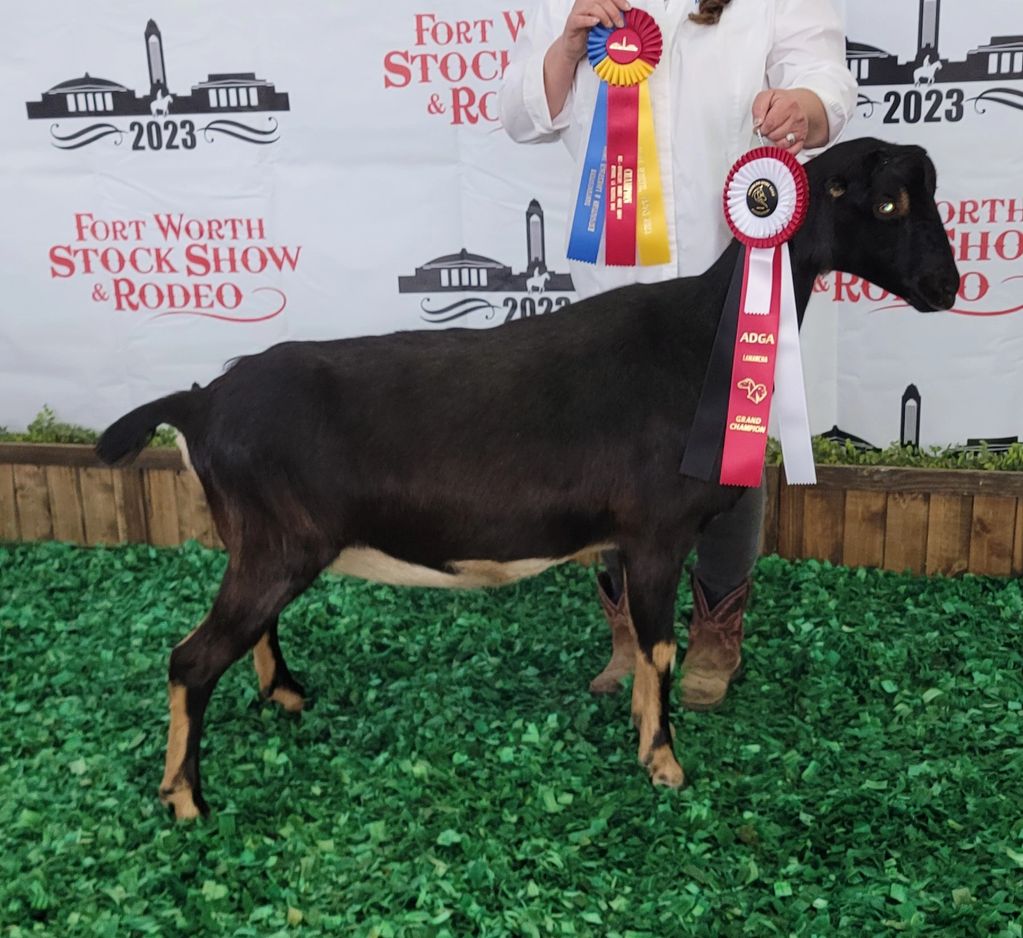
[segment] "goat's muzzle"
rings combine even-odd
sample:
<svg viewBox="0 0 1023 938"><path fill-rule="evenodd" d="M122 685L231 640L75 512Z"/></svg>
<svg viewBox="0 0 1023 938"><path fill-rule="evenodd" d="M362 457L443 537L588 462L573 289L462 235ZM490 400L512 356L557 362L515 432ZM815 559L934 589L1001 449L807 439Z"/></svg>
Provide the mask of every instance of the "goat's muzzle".
<svg viewBox="0 0 1023 938"><path fill-rule="evenodd" d="M951 309L955 304L960 286L960 277L957 271L953 273L929 278L923 278L915 284L911 295L906 297L916 310L923 312L933 312Z"/></svg>

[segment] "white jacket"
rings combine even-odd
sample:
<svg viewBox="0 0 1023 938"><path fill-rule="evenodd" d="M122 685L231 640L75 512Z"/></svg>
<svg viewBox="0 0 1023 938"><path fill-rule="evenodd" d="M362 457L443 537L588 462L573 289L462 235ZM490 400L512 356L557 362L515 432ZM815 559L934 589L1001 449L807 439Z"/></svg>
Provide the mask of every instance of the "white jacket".
<svg viewBox="0 0 1023 938"><path fill-rule="evenodd" d="M831 0L732 0L717 26L701 26L687 19L698 6L691 0L632 0L632 5L650 12L663 30L665 52L650 81L673 263L664 266L625 268L571 262L572 275L579 295L587 296L633 282L651 282L701 273L719 256L731 237L721 209L721 192L731 164L756 143L751 110L755 95L767 88L806 88L818 94L828 114L831 143L838 137L855 109L857 86L846 65L844 31ZM576 173L564 181L574 207L599 81L585 58L578 66L571 93L561 115L549 115L543 81L543 60L549 46L562 33L573 0L540 0L514 50L499 96L501 122L510 136L518 142L535 143L561 139L576 160Z"/></svg>

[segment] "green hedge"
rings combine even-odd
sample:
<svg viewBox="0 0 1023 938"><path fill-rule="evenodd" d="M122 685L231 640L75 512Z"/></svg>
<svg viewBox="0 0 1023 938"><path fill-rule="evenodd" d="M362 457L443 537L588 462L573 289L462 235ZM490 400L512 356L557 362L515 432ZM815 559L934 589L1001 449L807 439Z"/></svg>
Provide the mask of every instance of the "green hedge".
<svg viewBox="0 0 1023 938"><path fill-rule="evenodd" d="M933 447L921 450L894 444L883 450L863 451L848 443L841 443L815 436L813 443L815 461L819 465L885 466L937 469L955 469L1023 471L1023 443L1013 444L1006 453L994 453L984 447L975 452L963 452L960 447ZM100 435L94 430L57 420L54 410L45 405L24 433L14 433L0 426L0 442L63 443L94 444ZM148 445L156 447L174 447L175 430L162 426ZM780 447L776 440L770 440L767 457L768 464L777 465L782 463Z"/></svg>

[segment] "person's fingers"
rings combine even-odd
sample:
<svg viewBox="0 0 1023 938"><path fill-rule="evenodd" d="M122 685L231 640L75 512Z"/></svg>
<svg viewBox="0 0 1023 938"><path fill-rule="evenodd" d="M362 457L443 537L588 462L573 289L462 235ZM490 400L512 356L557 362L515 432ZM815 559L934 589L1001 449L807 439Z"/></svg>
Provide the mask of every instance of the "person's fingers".
<svg viewBox="0 0 1023 938"><path fill-rule="evenodd" d="M606 26L620 28L624 26L624 20L621 9L614 0L600 0L600 5L604 10L608 17L608 22L605 23Z"/></svg>
<svg viewBox="0 0 1023 938"><path fill-rule="evenodd" d="M759 130L770 108L775 92L771 90L766 90L761 92L755 97L752 108L752 114L754 122L754 129Z"/></svg>
<svg viewBox="0 0 1023 938"><path fill-rule="evenodd" d="M767 135L771 141L780 146L790 147L797 141L805 140L807 133L807 127L805 119L800 114L787 120ZM792 139L788 138L790 134Z"/></svg>
<svg viewBox="0 0 1023 938"><path fill-rule="evenodd" d="M615 0L586 0L577 4L576 10L580 13L596 16L601 24L607 28L619 27L625 25L620 8Z"/></svg>
<svg viewBox="0 0 1023 938"><path fill-rule="evenodd" d="M773 138L781 127L789 121L801 117L801 111L794 100L776 96L772 101L769 109L763 120L759 129L762 134Z"/></svg>
<svg viewBox="0 0 1023 938"><path fill-rule="evenodd" d="M568 20L567 29L568 32L587 30L599 24L601 20L597 16L589 14L572 14Z"/></svg>

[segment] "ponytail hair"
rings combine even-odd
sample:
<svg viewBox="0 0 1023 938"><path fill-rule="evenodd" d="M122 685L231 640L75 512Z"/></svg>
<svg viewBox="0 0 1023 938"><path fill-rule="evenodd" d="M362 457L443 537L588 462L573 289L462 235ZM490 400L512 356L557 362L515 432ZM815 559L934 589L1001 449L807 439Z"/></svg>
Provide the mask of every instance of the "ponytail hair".
<svg viewBox="0 0 1023 938"><path fill-rule="evenodd" d="M730 0L700 0L699 8L699 12L690 14L689 19L701 25L713 25L718 23L723 12L730 2Z"/></svg>

